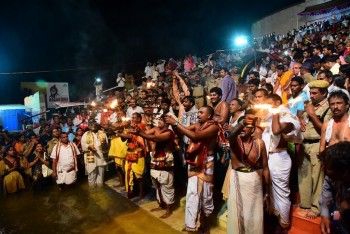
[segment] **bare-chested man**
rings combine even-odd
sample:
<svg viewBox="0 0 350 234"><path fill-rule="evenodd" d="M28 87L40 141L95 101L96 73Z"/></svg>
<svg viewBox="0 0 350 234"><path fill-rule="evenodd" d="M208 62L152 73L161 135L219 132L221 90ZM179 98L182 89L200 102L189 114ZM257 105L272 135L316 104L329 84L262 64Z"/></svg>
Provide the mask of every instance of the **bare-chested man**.
<svg viewBox="0 0 350 234"><path fill-rule="evenodd" d="M155 148L156 149L152 150L150 168L151 166L151 173L152 182L156 189L159 207L151 210L152 211L157 211L161 210L166 209L166 213L161 216L161 218L165 218L169 217L172 213L172 205L174 202L174 161L173 152L175 148L174 142L175 136L172 130L169 129L169 124L165 123L164 119L166 115L162 115L158 120L158 126L146 131L141 131L137 128L135 131L131 130L129 132L133 134L138 135L144 138L144 139L156 142Z"/></svg>
<svg viewBox="0 0 350 234"><path fill-rule="evenodd" d="M271 105L270 113L266 119L266 127L261 138L265 141L268 157L268 164L271 176L272 185L271 194L271 199L273 202L273 213L277 215L278 213L278 220L280 225L284 228L288 228L290 224L290 212L291 202L289 196L290 195L289 180L291 169L291 159L287 151L288 146L288 142L292 137L296 138L299 136L300 128L299 119L290 112L289 109L281 105L282 101L281 97L276 94L273 94L268 98L267 103Z"/></svg>
<svg viewBox="0 0 350 234"><path fill-rule="evenodd" d="M333 118L328 121L324 122L322 126L320 144L320 152L324 152L325 148L335 144L342 141L350 141L350 126L348 110L349 108L349 97L341 90L337 91L331 92L329 98L328 97L329 106L333 114Z"/></svg>
<svg viewBox="0 0 350 234"><path fill-rule="evenodd" d="M212 213L214 208L213 197L213 184L214 162L215 147L217 146L216 140L219 129L217 125L212 119L214 115L214 109L208 106L205 106L199 109L198 116L199 122L187 127L180 124L172 117L167 117L165 121L177 129L178 132L189 137L192 141L197 143L198 149L193 152L195 156L194 160L188 160L189 167L188 168L188 182L186 198L186 205L185 220L186 226L183 230L188 231L198 231L201 225L200 217L207 217ZM208 221L203 223L208 225Z"/></svg>
<svg viewBox="0 0 350 234"><path fill-rule="evenodd" d="M212 107L214 108L214 115L213 120L218 122L219 124L223 124L227 122L229 115L229 106L226 102L221 100L222 96L222 92L221 88L215 87L210 90L210 95Z"/></svg>
<svg viewBox="0 0 350 234"><path fill-rule="evenodd" d="M269 204L270 180L270 176L267 159L267 154L264 142L260 139L252 136L255 130L255 121L250 118L246 118L243 124L241 123L234 129L229 138L231 151L231 167L228 172L227 176L229 183L227 191L228 199L228 212L227 233L263 233L263 204L268 211ZM265 194L263 197L263 182L265 187ZM251 110L253 109L247 111L248 115L255 110ZM239 219L236 217L243 217L243 219Z"/></svg>

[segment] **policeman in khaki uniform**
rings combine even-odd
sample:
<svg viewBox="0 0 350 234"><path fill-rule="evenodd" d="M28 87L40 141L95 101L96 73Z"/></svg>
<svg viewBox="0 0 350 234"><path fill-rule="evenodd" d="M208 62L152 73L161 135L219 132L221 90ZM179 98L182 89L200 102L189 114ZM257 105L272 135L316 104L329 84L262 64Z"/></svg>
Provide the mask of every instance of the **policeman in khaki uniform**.
<svg viewBox="0 0 350 234"><path fill-rule="evenodd" d="M304 214L308 218L316 218L320 213L320 209L318 200L321 193L324 179L324 174L321 168L321 164L318 158L320 143L320 139L322 123L332 118L332 113L329 107L327 98L328 92L327 88L330 84L326 81L322 80L317 80L309 83L311 102L305 102L305 111L302 116L301 123L304 139L299 155L300 158L298 168L298 178L300 198L300 207L308 211Z"/></svg>
<svg viewBox="0 0 350 234"><path fill-rule="evenodd" d="M211 77L206 81L206 87L205 87L208 92L208 94L210 90L215 87L219 87L219 88L221 87L222 79L223 78L219 78Z"/></svg>
<svg viewBox="0 0 350 234"><path fill-rule="evenodd" d="M197 75L195 77L195 82L196 82L193 87L193 96L195 99L195 104L198 109L199 109L204 106L204 96L205 98L204 92L204 88L200 81L200 77L201 76Z"/></svg>

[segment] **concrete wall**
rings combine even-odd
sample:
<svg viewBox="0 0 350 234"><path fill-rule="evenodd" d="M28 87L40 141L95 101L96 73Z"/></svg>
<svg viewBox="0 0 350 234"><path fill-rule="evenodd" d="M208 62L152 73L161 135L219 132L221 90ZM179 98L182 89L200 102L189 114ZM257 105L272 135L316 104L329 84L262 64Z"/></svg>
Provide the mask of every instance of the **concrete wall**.
<svg viewBox="0 0 350 234"><path fill-rule="evenodd" d="M275 32L277 34L285 34L289 31L302 25L305 25L306 21L311 20L304 16L298 16L297 14L303 11L306 7L323 3L330 0L305 0L305 1L290 7L274 13L258 21L253 24L251 29L252 37L256 38L260 38L269 33Z"/></svg>

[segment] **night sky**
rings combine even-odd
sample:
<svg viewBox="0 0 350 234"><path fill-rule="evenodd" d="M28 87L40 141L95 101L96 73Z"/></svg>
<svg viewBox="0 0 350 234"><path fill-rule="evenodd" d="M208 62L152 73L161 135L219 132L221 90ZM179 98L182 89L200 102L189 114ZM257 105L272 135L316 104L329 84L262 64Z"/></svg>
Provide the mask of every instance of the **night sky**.
<svg viewBox="0 0 350 234"><path fill-rule="evenodd" d="M146 1L126 0L54 0L10 1L3 0L0 4L0 72L10 72L67 69L74 68L89 68L85 70L17 75L0 75L1 83L0 89L1 95L0 104L23 103L23 96L19 89L21 81L35 81L39 80L65 82L69 82L71 99L76 101L79 96L94 92L93 82L95 76L101 76L104 80L104 88L114 86L115 75L119 72L135 72L143 69L147 61L154 61L159 58L180 58L187 54L205 55L218 49L227 49L232 48L234 35L243 34L249 34L251 23L260 18L277 10L299 1L286 0L282 1L270 0L267 5L265 1L221 1L205 0L195 1L175 0L171 1L159 0Z"/></svg>

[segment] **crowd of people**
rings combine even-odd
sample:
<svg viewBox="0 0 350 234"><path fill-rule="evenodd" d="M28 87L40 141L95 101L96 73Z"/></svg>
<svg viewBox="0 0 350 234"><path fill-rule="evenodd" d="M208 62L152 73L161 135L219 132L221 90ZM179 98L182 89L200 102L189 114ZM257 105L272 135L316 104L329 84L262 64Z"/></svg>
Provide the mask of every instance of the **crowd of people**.
<svg viewBox="0 0 350 234"><path fill-rule="evenodd" d="M215 190L222 191L228 210L227 233L264 233L263 220L266 212L276 216L281 227L290 228L291 188L296 186L300 196L299 207L305 210L304 215L310 219L322 216L321 230L328 234L332 226L340 233L346 233L349 228L349 188L350 156L347 152L350 148L349 113L350 43L348 17L344 15L341 21L330 23L315 24L318 30L304 28L302 33L289 33L286 38L272 34L265 38L260 45L253 45L269 50L264 59L258 59L246 76L242 76L237 72L243 67L238 54L234 52L219 51L204 58L189 55L183 60L159 60L156 64L146 63L144 80L140 84L131 76L118 75L116 91L104 97L100 96L86 108L81 108L78 114L68 111L63 115L53 115L50 120L40 119L40 125L13 138L5 131L0 132L1 153L0 172L3 190L7 193L13 193L25 188L25 180L29 179L34 189L44 187L54 180L61 188L74 183L79 175L88 177L89 187L103 186L106 165L113 159L120 185L124 187L129 198L144 196L145 186L152 186L156 191L159 206L153 210L164 210L163 219L171 215L175 199L176 179L180 180L180 186L187 186L186 194L185 231L209 230L207 219L214 211ZM147 184L147 177L151 179L151 184ZM251 47L244 52L249 53ZM293 176L298 180L291 180Z"/></svg>

